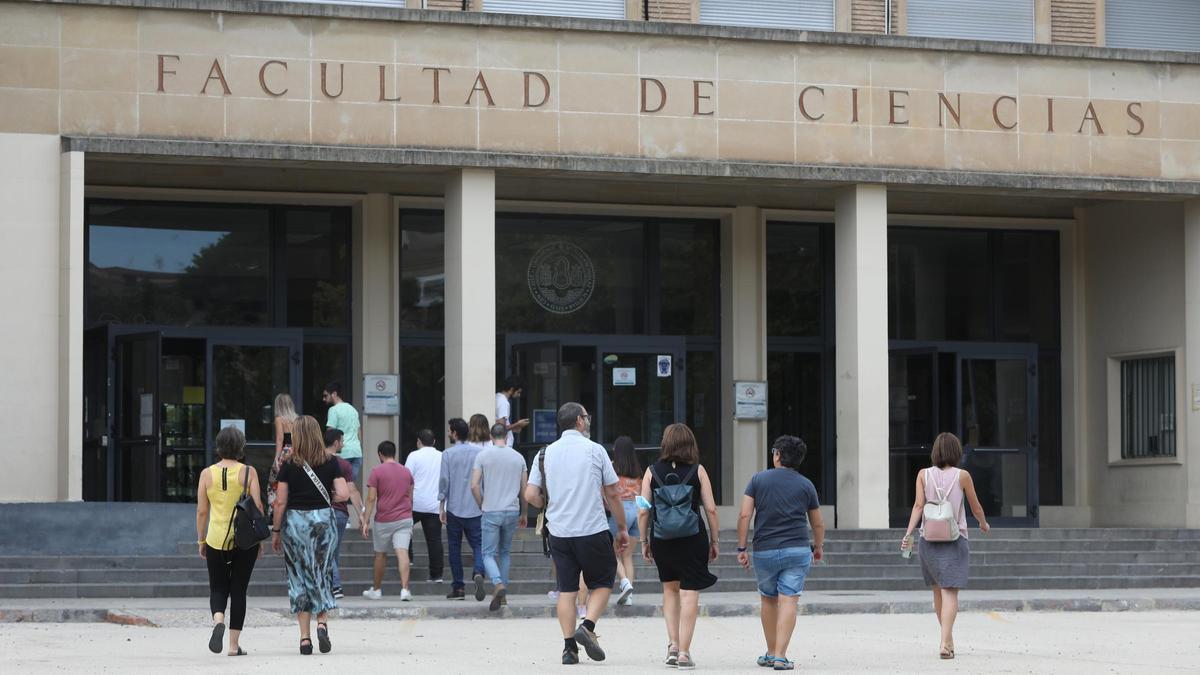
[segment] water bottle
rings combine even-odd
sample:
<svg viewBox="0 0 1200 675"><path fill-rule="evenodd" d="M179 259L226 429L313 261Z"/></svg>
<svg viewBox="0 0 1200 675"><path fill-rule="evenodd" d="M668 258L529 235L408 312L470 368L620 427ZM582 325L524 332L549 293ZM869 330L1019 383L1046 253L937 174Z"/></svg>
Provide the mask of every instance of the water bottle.
<svg viewBox="0 0 1200 675"><path fill-rule="evenodd" d="M910 559L914 549L914 539L913 535L909 534L904 537L901 554L903 559Z"/></svg>

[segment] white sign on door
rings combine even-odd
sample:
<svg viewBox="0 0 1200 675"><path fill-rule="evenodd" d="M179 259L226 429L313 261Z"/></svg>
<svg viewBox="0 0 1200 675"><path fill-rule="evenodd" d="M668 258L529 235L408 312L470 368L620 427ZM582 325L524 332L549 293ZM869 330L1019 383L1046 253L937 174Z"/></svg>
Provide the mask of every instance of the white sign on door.
<svg viewBox="0 0 1200 675"><path fill-rule="evenodd" d="M364 376L364 403L363 410L364 414L370 415L399 416L398 375L392 374L369 374Z"/></svg>
<svg viewBox="0 0 1200 675"><path fill-rule="evenodd" d="M756 420L767 420L767 389L766 382L736 382L735 387L735 419Z"/></svg>
<svg viewBox="0 0 1200 675"><path fill-rule="evenodd" d="M632 367L613 368L613 386L636 386L636 368Z"/></svg>

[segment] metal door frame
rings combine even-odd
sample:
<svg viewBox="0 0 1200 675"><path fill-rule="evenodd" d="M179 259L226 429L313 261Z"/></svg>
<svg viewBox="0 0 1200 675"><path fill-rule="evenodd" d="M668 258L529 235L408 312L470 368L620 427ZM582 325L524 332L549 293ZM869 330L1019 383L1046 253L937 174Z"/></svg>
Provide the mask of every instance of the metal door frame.
<svg viewBox="0 0 1200 675"><path fill-rule="evenodd" d="M110 350L113 378L113 385L110 389L110 398L115 406L111 417L110 436L115 451L109 455L109 493L111 501L121 501L125 486L123 480L124 447L133 440L124 438L121 428L126 415L124 390L125 386L123 345L136 340L152 338L156 341L156 353L154 375L153 434L155 449L154 473L156 489L161 489L161 469L160 464L162 449L161 418L161 372L163 332L151 327L134 327L141 329L125 331L118 334L109 331Z"/></svg>

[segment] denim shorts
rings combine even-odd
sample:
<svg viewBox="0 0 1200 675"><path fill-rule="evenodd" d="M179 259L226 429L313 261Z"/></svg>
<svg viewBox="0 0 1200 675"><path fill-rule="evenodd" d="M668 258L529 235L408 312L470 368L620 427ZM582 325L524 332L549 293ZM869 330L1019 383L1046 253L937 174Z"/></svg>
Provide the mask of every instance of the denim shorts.
<svg viewBox="0 0 1200 675"><path fill-rule="evenodd" d="M781 595L792 597L801 595L805 580L811 568L813 560L812 551L807 546L760 551L753 551L752 558L759 593L763 596L772 598Z"/></svg>
<svg viewBox="0 0 1200 675"><path fill-rule="evenodd" d="M623 505L627 531L630 538L637 538L640 536L638 520L638 510L635 501L621 501ZM613 516L609 514L608 521L610 533L615 537L616 535L616 522Z"/></svg>

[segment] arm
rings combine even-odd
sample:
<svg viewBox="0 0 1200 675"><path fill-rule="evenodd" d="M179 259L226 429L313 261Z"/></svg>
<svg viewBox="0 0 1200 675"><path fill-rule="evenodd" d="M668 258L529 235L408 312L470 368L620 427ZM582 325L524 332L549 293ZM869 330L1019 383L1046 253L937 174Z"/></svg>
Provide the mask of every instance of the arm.
<svg viewBox="0 0 1200 675"><path fill-rule="evenodd" d="M373 514L374 514L378 498L377 490L375 486L368 486L367 502L365 508L365 512L361 521L360 528L364 538L368 535Z"/></svg>
<svg viewBox="0 0 1200 675"><path fill-rule="evenodd" d="M283 446L283 420L277 416L274 420L275 442L275 448L274 461L278 462Z"/></svg>
<svg viewBox="0 0 1200 675"><path fill-rule="evenodd" d="M261 492L257 470L250 466L249 475L249 493L260 513L265 513L261 500Z"/></svg>
<svg viewBox="0 0 1200 675"><path fill-rule="evenodd" d="M641 537L643 552L643 556L646 561L652 561L649 530L650 511L639 509L638 514L639 530L641 533ZM651 499L651 473L648 468L644 474L642 484L641 496L649 502Z"/></svg>
<svg viewBox="0 0 1200 675"><path fill-rule="evenodd" d="M528 472L523 470L521 481L521 485L518 493L519 505L519 517L518 526L524 529L527 525L527 518L526 514L527 510L525 495L528 483L527 484Z"/></svg>
<svg viewBox="0 0 1200 675"><path fill-rule="evenodd" d="M202 559L206 557L206 546L205 542L210 508L210 504L207 495L207 490L209 486L210 476L209 470L202 471L198 486L197 499L196 526L199 554Z"/></svg>
<svg viewBox="0 0 1200 675"><path fill-rule="evenodd" d="M905 538L901 545L902 550L906 548L906 543L911 541L912 534L920 520L925 503L925 495L923 481L924 470L920 470L917 474L914 504L906 531Z"/></svg>
<svg viewBox="0 0 1200 675"><path fill-rule="evenodd" d="M960 473L960 485L968 501L973 515L979 523L980 530L985 533L990 532L990 526L986 519L986 515L978 499L972 478L967 471L963 470Z"/></svg>
<svg viewBox="0 0 1200 675"><path fill-rule="evenodd" d="M480 480L482 475L481 469L475 467L472 471L470 486L471 492L477 504L482 508L483 502L483 496L480 484Z"/></svg>
<svg viewBox="0 0 1200 675"><path fill-rule="evenodd" d="M719 554L719 537L720 529L717 509L713 495L710 480L704 467L700 465L698 474L701 485L701 501L707 518L710 540L710 561L716 560Z"/></svg>
<svg viewBox="0 0 1200 675"><path fill-rule="evenodd" d="M346 482L349 490L349 500L353 506L357 509L358 513L363 513L365 509L360 491L358 489L356 484L352 482Z"/></svg>
<svg viewBox="0 0 1200 675"><path fill-rule="evenodd" d="M619 557L629 546L629 538L623 505L620 496L619 482L615 481L612 483L604 486L603 491L617 528L617 533L614 542L614 549Z"/></svg>
<svg viewBox="0 0 1200 675"><path fill-rule="evenodd" d="M747 547L749 524L754 511L755 503L754 498L744 494L739 515L737 528L738 546L739 551L737 555L738 562L746 569L749 569L750 563L749 554L745 550Z"/></svg>
<svg viewBox="0 0 1200 675"><path fill-rule="evenodd" d="M447 466L446 451L444 451L441 458L439 482L439 492L438 496L439 504L439 513L441 524L447 523L446 512L446 502L449 484L449 480Z"/></svg>
<svg viewBox="0 0 1200 675"><path fill-rule="evenodd" d="M814 560L823 560L823 545L825 533L825 526L822 514L819 507L808 510L808 515L813 534Z"/></svg>
<svg viewBox="0 0 1200 675"><path fill-rule="evenodd" d="M349 497L349 490L346 479L339 475L334 480L333 484L334 492L332 496L334 498L330 501L342 503L348 501Z"/></svg>
<svg viewBox="0 0 1200 675"><path fill-rule="evenodd" d="M276 501L273 513L272 534L272 550L276 553L280 553L282 549L280 530L287 505L288 499L288 484L282 481L277 483L276 492Z"/></svg>
<svg viewBox="0 0 1200 675"><path fill-rule="evenodd" d="M545 504L542 499L540 490L538 486L531 483L527 483L524 490L525 502L537 508L544 508Z"/></svg>

